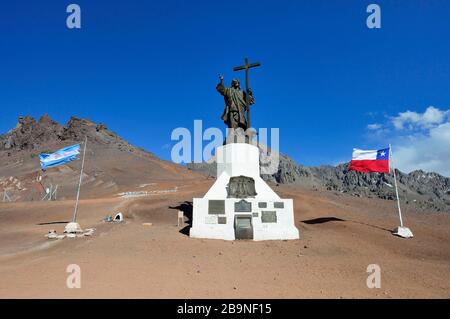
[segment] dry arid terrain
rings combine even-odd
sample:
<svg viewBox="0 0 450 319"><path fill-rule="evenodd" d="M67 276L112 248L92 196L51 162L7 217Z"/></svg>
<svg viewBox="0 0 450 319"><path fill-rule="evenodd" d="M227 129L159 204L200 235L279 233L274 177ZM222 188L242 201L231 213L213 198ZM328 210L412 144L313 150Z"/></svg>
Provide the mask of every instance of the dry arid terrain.
<svg viewBox="0 0 450 319"><path fill-rule="evenodd" d="M411 202L403 206L406 224L416 236L411 240L392 236L391 230L399 224L395 201L376 198L355 197L336 191L316 190L299 185L270 185L281 197L294 199L296 225L300 231L300 239L292 241L229 241L192 239L188 236L192 198L203 196L215 179L159 159L132 146L101 125L75 118L64 127L43 116L39 121L29 118L21 118L16 128L2 137L4 143L0 153L0 180L2 188L7 189L14 202L0 202L0 298L314 298L450 298L450 217L449 213L418 210ZM88 135L85 171L83 175L78 221L83 228L95 228L94 236L53 240L44 237L52 229L61 234L65 225L72 217L76 187L80 165L80 160L46 171L41 184L35 180L40 168L37 153L82 141ZM67 267L72 263L81 267L81 289L70 289L66 287ZM369 289L366 284L369 264L378 264L381 269L381 289ZM42 190L50 184L59 185L57 201L41 201ZM103 218L121 211L125 218L123 223L106 223ZM176 226L178 210L184 210L186 225ZM140 192L141 197L123 197L123 192Z"/></svg>
<svg viewBox="0 0 450 319"><path fill-rule="evenodd" d="M331 192L325 193L294 187L272 185L282 196L294 198L296 224L301 233L301 240L268 242L206 240L192 239L186 235L186 228L176 226L177 208L189 211L189 202L194 197L203 195L214 180L199 178L152 185L148 188L164 190L178 187L178 191L167 194L156 194L134 199L110 198L81 200L79 222L82 227L95 227L96 231L92 237L57 240L48 240L44 236L50 228L62 232L65 222L70 219L74 202L70 200L1 204L0 246L0 297L51 298L285 298L358 298L362 297L391 298L450 298L450 228L449 214L432 213L428 214L418 213L406 206L406 224L414 231L415 239L396 238L389 232L398 222L394 202L375 199L362 199ZM66 266L77 263L81 268L81 289L66 288ZM381 289L369 289L366 285L368 264L378 264L381 268ZM102 222L102 217L118 211L124 212L125 222L115 224ZM153 223L149 227L142 223Z"/></svg>

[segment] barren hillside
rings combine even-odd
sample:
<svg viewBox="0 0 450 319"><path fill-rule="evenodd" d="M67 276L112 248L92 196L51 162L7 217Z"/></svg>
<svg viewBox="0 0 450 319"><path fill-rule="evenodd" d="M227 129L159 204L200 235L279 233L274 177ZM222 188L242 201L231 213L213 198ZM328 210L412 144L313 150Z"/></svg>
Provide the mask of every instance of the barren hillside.
<svg viewBox="0 0 450 319"><path fill-rule="evenodd" d="M114 196L121 192L146 191L151 183L163 181L191 179L197 176L183 167L160 159L152 154L130 144L102 124L97 124L88 120L72 117L65 127L44 115L37 121L31 117L20 117L15 128L0 137L0 191L6 190L9 195L13 200L22 201L40 200L45 194L43 189L58 185L57 197L61 199L74 198L79 177L81 164L81 160L74 161L66 165L50 169L45 172L41 172L38 154L44 152L51 152L63 147L83 142L86 135L88 140L87 144L86 161L83 179L83 198ZM43 176L41 184L37 180L38 174Z"/></svg>

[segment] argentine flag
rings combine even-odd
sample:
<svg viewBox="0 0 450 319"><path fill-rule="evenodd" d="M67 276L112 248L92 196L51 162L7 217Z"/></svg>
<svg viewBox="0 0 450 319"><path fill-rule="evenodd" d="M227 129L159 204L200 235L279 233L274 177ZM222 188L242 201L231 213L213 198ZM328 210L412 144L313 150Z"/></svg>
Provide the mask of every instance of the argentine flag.
<svg viewBox="0 0 450 319"><path fill-rule="evenodd" d="M56 152L48 154L44 153L40 154L39 157L42 170L47 170L45 169L55 167L77 159L77 155L79 154L80 144L76 144L56 151Z"/></svg>

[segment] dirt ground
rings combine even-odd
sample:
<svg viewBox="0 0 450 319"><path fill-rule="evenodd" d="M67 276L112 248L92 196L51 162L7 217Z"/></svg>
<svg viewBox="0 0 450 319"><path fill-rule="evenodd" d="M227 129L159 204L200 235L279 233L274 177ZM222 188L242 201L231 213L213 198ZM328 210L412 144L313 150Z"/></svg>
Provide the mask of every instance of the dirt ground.
<svg viewBox="0 0 450 319"><path fill-rule="evenodd" d="M176 192L129 199L115 197L81 200L78 221L83 228L97 228L92 237L57 240L48 240L44 236L51 228L61 232L71 217L74 204L73 200L48 202L0 203L0 298L450 298L450 213L419 213L409 206L404 207L406 224L416 236L412 239L404 239L393 236L390 231L399 224L395 202L376 199L364 199L333 192L320 192L292 186L271 186L283 197L294 198L296 226L300 229L300 239L292 241L233 241L191 239L187 234L189 229L176 226L178 208L188 208L193 197L202 197L212 183L213 179L206 179L195 184L171 182L154 186L163 190L178 187ZM69 264L78 264L81 269L81 289L69 289L66 285L67 274L66 269ZM381 269L381 288L369 289L366 284L369 264L378 264ZM102 222L103 217L119 211L125 214L125 222L117 224ZM142 223L153 223L149 227Z"/></svg>

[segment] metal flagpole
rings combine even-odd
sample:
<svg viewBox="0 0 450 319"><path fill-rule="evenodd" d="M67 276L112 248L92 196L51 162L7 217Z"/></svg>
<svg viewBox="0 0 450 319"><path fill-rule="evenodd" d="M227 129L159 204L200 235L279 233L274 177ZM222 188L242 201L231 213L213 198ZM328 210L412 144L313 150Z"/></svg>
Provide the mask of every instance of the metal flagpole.
<svg viewBox="0 0 450 319"><path fill-rule="evenodd" d="M74 208L74 213L72 222L76 222L77 213L78 209L78 205L79 199L80 190L82 179L83 172L85 159L86 149L87 139L87 135L85 138L83 156L81 170L79 182L77 193L75 209Z"/></svg>
<svg viewBox="0 0 450 319"><path fill-rule="evenodd" d="M403 227L403 223L401 211L400 202L398 192L398 190L396 178L395 167L391 168L393 169L394 180L396 195L397 199L397 203L399 214L400 222L400 226ZM392 163L392 148L390 143L389 146L389 159ZM392 166L394 166L393 164Z"/></svg>

